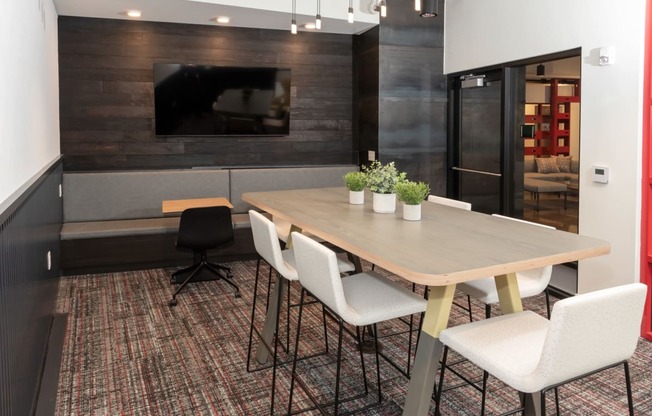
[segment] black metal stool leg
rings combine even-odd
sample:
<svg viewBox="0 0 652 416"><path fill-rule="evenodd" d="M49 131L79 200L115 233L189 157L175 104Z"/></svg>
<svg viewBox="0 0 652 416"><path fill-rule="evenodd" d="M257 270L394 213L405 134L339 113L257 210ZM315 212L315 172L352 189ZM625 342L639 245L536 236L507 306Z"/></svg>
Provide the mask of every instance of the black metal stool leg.
<svg viewBox="0 0 652 416"><path fill-rule="evenodd" d="M626 383L627 395L629 414L630 416L634 416L634 410L632 393L632 389L630 375L628 362L626 361L622 364L624 365L625 379Z"/></svg>

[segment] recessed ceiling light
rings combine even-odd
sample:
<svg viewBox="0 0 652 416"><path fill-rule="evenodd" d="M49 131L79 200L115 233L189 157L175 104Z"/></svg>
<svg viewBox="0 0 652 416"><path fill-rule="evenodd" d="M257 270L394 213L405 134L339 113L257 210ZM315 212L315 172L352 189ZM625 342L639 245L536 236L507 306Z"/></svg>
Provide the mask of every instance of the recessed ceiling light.
<svg viewBox="0 0 652 416"><path fill-rule="evenodd" d="M314 23L306 23L304 27L307 29L314 30L316 28L316 24Z"/></svg>
<svg viewBox="0 0 652 416"><path fill-rule="evenodd" d="M219 16L215 18L215 21L219 23L225 24L230 22L230 17L226 16Z"/></svg>
<svg viewBox="0 0 652 416"><path fill-rule="evenodd" d="M141 13L142 14L140 10L127 10L126 13L127 16L135 18L141 17Z"/></svg>

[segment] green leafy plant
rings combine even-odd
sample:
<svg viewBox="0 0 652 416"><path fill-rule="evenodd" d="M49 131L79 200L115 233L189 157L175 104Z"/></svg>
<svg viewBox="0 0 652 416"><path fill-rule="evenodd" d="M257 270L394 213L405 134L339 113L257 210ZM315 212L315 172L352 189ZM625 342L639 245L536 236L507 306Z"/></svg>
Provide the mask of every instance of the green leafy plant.
<svg viewBox="0 0 652 416"><path fill-rule="evenodd" d="M364 172L356 171L346 173L343 178L345 185L349 191L363 191L366 186L367 182L367 177Z"/></svg>
<svg viewBox="0 0 652 416"><path fill-rule="evenodd" d="M396 184L395 191L399 200L408 205L418 205L422 203L430 191L429 185L423 182L415 182L407 180Z"/></svg>
<svg viewBox="0 0 652 416"><path fill-rule="evenodd" d="M384 165L379 161L375 159L368 167L363 165L362 170L366 174L367 182L367 186L372 192L384 194L394 193L394 189L397 184L406 180L406 173L397 171L393 161Z"/></svg>

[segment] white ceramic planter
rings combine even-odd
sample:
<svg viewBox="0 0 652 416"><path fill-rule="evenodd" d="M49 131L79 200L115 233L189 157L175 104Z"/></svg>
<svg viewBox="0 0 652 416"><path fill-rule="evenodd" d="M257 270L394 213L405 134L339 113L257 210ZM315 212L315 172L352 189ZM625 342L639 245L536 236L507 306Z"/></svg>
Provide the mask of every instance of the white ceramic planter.
<svg viewBox="0 0 652 416"><path fill-rule="evenodd" d="M373 211L377 213L394 213L396 209L396 194L385 194L373 193Z"/></svg>
<svg viewBox="0 0 652 416"><path fill-rule="evenodd" d="M411 205L403 204L403 218L404 220L413 221L419 221L421 218L421 204L415 205Z"/></svg>
<svg viewBox="0 0 652 416"><path fill-rule="evenodd" d="M351 191L350 189L349 194L349 202L350 204L359 205L364 204L364 190L360 191Z"/></svg>

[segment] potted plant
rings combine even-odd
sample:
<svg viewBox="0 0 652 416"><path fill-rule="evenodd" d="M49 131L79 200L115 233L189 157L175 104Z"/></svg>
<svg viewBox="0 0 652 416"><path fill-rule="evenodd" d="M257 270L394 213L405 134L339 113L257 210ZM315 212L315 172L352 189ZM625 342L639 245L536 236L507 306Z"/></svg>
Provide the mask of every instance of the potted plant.
<svg viewBox="0 0 652 416"><path fill-rule="evenodd" d="M346 186L349 191L349 203L358 205L364 203L364 190L366 186L367 182L367 178L365 173L360 171L353 171L345 174L343 178Z"/></svg>
<svg viewBox="0 0 652 416"><path fill-rule="evenodd" d="M367 187L373 192L373 211L379 213L394 213L396 205L396 195L394 191L396 184L405 181L407 173L398 171L393 162L384 165L379 161L375 159L368 167L362 166L363 171L366 175L367 181Z"/></svg>
<svg viewBox="0 0 652 416"><path fill-rule="evenodd" d="M403 202L403 218L406 220L417 221L421 219L421 204L430 192L429 185L423 182L404 181L396 184L395 189L396 194L399 200Z"/></svg>

